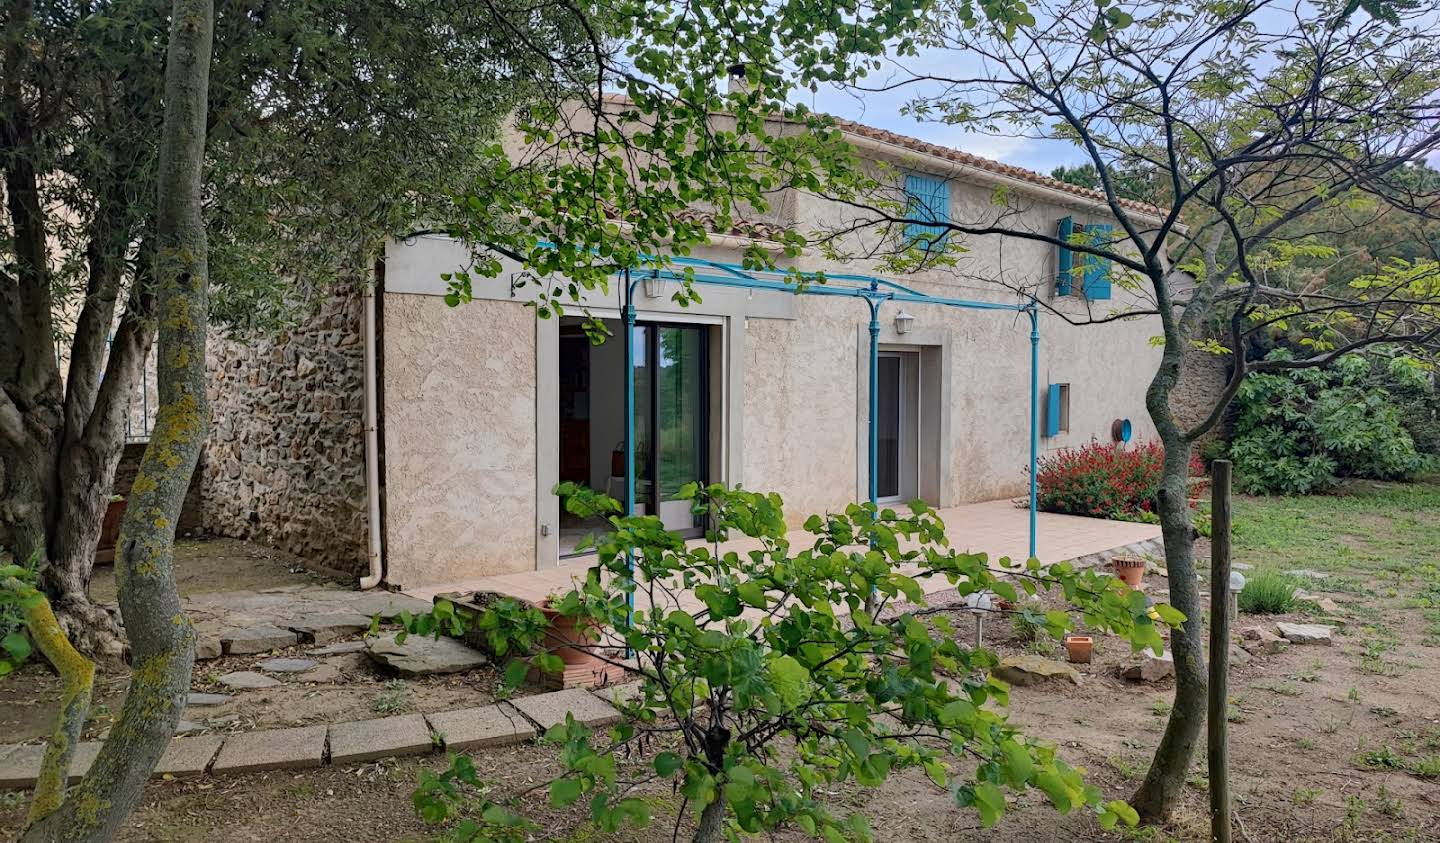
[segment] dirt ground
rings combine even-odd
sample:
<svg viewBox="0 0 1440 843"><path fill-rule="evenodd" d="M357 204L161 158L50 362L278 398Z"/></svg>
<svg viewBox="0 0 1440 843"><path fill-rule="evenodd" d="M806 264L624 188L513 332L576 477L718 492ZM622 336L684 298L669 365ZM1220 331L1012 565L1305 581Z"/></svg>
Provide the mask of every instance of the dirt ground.
<svg viewBox="0 0 1440 843"><path fill-rule="evenodd" d="M1237 561L1263 568L1312 570L1328 578L1306 578L1305 589L1339 603L1343 614L1325 619L1312 602L1283 617L1242 615L1237 626L1273 626L1278 619L1320 621L1337 625L1334 646L1294 646L1232 668L1230 701L1231 789L1240 826L1235 839L1254 843L1440 841L1440 596L1440 484L1414 488L1375 484L1334 498L1237 501ZM445 767L439 756L314 771L151 783L123 838L132 841L257 841L424 840L434 835L415 818L409 797L419 770ZM1110 798L1126 798L1139 783L1159 738L1174 690L1171 680L1142 685L1117 678L1115 668L1129 656L1124 642L1101 638L1093 664L1080 666L1083 684L1016 688L1011 695L1011 717L1031 734L1058 744L1062 755ZM865 812L880 841L1200 841L1209 839L1203 750L1196 762L1180 809L1168 827L1104 833L1087 815L1058 816L1038 794L1019 794L999 827L982 830L974 813L958 809L921 774L900 773L875 790L847 784L833 790L831 808ZM649 793L656 824L606 837L585 824L585 809L551 810L543 788L520 797L521 811L541 825L533 840L669 841L678 800L667 788ZM525 745L481 753L476 763L496 795L521 794L560 770L554 749ZM1007 623L989 623L986 640L1002 653L1041 652L1060 658L1059 645L1024 643ZM15 830L23 811L23 798L12 794L0 801L0 834ZM1148 590L1163 594L1165 579L1151 575ZM783 832L778 840L805 840L798 832Z"/></svg>
<svg viewBox="0 0 1440 843"><path fill-rule="evenodd" d="M195 663L192 690L231 694L232 701L220 706L189 709L185 717L199 727L190 734L239 731L355 720L404 713L425 713L492 703L500 675L490 668L470 671L463 675L403 679L370 663L361 653L315 658L323 664L334 664L340 674L331 681L314 682L308 674L277 674L281 687L261 690L230 691L218 682L219 676L236 671L255 670L257 663L274 655L301 657L315 645L302 645L259 655L231 656ZM339 590L352 588L310 571L295 557L251 543L224 538L178 541L176 548L177 585L182 595L261 589L292 585L332 585ZM62 684L46 665L34 659L0 684L0 743L39 741L52 731ZM122 706L129 675L122 670L98 675L85 739L102 739ZM113 601L114 569L108 565L97 568L91 592L98 601ZM361 640L358 635L341 641Z"/></svg>

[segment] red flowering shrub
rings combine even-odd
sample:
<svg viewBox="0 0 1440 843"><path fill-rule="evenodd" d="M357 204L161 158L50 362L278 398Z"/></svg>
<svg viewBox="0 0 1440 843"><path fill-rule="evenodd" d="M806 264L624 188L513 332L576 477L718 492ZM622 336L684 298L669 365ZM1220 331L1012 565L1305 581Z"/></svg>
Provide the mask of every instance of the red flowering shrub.
<svg viewBox="0 0 1440 843"><path fill-rule="evenodd" d="M1037 507L1042 511L1094 517L1117 518L1127 520L1152 520L1163 468L1163 448L1159 442L1146 442L1128 446L1122 443L1091 443L1083 447L1063 450L1040 459L1037 480ZM1203 465L1198 457L1191 456L1191 476L1203 475ZM1192 484L1191 501L1201 492Z"/></svg>

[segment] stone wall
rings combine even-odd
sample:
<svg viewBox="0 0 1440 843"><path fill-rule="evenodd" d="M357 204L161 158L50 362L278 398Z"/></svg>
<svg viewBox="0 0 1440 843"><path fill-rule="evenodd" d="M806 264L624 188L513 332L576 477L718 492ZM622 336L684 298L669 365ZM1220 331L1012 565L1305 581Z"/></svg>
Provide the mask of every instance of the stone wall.
<svg viewBox="0 0 1440 843"><path fill-rule="evenodd" d="M1231 360L1230 355L1219 355L1198 349L1192 348L1187 351L1181 377L1171 395L1171 407L1181 425L1188 428L1203 421L1209 414L1230 376ZM1228 440L1230 432L1230 419L1228 414L1217 425L1197 442L1197 449L1214 440Z"/></svg>
<svg viewBox="0 0 1440 843"><path fill-rule="evenodd" d="M193 476L185 497L177 527L178 533L182 535L191 534L200 529L203 523L202 484L204 454ZM124 444L110 493L128 496L139 469L140 462L148 443L144 441L131 441Z"/></svg>
<svg viewBox="0 0 1440 843"><path fill-rule="evenodd" d="M362 301L358 289L347 287L335 291L294 329L273 337L244 342L212 337L209 358L209 396L213 416L203 475L205 528L215 534L258 541L294 554L312 565L357 574L365 568L367 536L363 415L364 411Z"/></svg>

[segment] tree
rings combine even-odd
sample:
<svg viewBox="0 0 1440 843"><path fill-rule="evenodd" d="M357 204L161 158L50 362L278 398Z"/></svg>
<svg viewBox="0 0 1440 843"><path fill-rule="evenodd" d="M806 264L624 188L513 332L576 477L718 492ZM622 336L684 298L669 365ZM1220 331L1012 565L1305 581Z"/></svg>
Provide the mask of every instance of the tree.
<svg viewBox="0 0 1440 843"><path fill-rule="evenodd" d="M451 231L477 245L476 273L499 273L498 255L521 261L538 287L537 311L547 317L622 270L664 262L663 251L683 252L705 239L704 227L684 215L695 204L712 211L720 226L771 211L773 197L788 189L818 193L851 208L851 219L809 241L833 257L880 258L891 270L945 265L943 251L905 248L904 226L937 222L909 217L890 174L865 168L831 121L789 101L796 88L835 84L862 93L914 86L907 113L977 131L1074 144L1098 178L1098 196L1117 224L1111 235L1070 237L1026 223L1024 191L997 192L994 205L942 223L955 251L972 238L1007 237L1045 243L1109 265L1118 285L1142 297L1136 307L1113 308L1084 300L1079 313L1051 298L1052 279L1042 272L1014 285L1016 293L1079 325L1151 315L1161 323L1162 360L1147 392L1147 408L1166 451L1158 504L1174 606L1188 618L1172 638L1178 675L1175 707L1135 804L1146 819L1164 818L1178 798L1204 717L1206 674L1186 482L1192 445L1220 416L1249 372L1321 366L1380 344L1434 345L1438 333L1436 264L1420 259L1328 289L1290 284L1281 270L1320 248L1309 235L1331 236L1313 221L1326 212L1362 200L1426 218L1437 209L1433 186L1409 175L1440 143L1437 98L1440 63L1424 11L1403 3L1322 3L1283 8L1267 0L1194 0L1133 14L1110 0L1058 0L1030 5L952 0L818 8L797 1L627 5L593 33L593 74L574 105L523 112L517 121L527 143L515 156L499 150L460 206ZM1187 351L1194 345L1234 354L1233 375L1207 418L1185 427L1169 406ZM1241 351L1248 338L1281 327L1304 329L1309 353L1288 361L1250 360ZM1122 175L1148 173L1144 205L1125 200ZM451 277L450 303L469 298L470 271ZM722 94L715 84L728 71L743 82ZM792 254L808 238L793 230L782 235ZM767 266L774 259L756 247L745 260ZM877 228L892 236L854 239L849 235ZM608 84L626 91L624 103L606 96Z"/></svg>
<svg viewBox="0 0 1440 843"><path fill-rule="evenodd" d="M1415 177L1420 161L1440 146L1440 53L1425 32L1431 10L1367 5L1368 14L1334 3L1282 8L1266 1L1173 4L1135 19L1119 4L1060 1L1033 5L1011 23L978 22L965 5L937 4L924 43L974 73L945 73L945 59L930 59L937 71L889 81L886 87L915 86L911 112L958 125L1077 145L1098 177L1098 190L1117 227L1112 236L1060 239L1055 231L1028 226L1013 212L1027 200L1008 194L971 218L945 223L958 250L972 237L1013 237L1048 243L1109 264L1119 284L1143 296L1134 308L1085 301L1080 313L1050 296L1050 280L1038 274L1012 287L1069 322L1093 324L1145 315L1159 318L1165 352L1147 393L1147 407L1166 451L1159 502L1172 604L1188 617L1173 637L1177 677L1176 701L1152 765L1132 802L1145 820L1161 820L1176 803L1205 716L1205 669L1186 479L1192 444L1215 425L1249 373L1329 366L1346 355L1389 344L1434 348L1440 340L1440 266L1432 259L1390 262L1382 271L1328 285L1295 284L1285 271L1300 257L1322 255L1342 210L1363 202L1418 221L1432 219L1440 204L1433 182ZM1196 345L1233 356L1232 376L1205 419L1185 427L1169 405L1189 348ZM840 196L855 209L846 229L899 227L911 222L897 203ZM1286 359L1250 360L1244 352L1251 338L1280 329L1302 334L1305 353ZM1152 171L1163 186L1146 195L1149 207L1124 202L1121 177L1136 170Z"/></svg>
<svg viewBox="0 0 1440 843"><path fill-rule="evenodd" d="M805 522L810 539L792 544L778 495L690 483L680 493L711 526L708 545L693 547L654 516L622 517L616 501L569 484L559 490L574 514L606 519L609 530L596 540L597 562L583 585L551 600L549 609L576 627L595 631L591 643L556 642L539 610L502 597L473 617L444 604L409 627L431 633L473 626L505 660L508 684L560 666L554 650L570 646L616 665L628 649L641 682L624 709L625 721L606 737L570 720L549 730L546 738L561 746L565 772L548 783L551 805L562 807L587 799L590 819L604 832L651 821L649 803L633 794L640 785L669 783L685 800L673 823L676 837L687 813L694 813L694 843L795 829L826 840L874 840L863 812L841 817L827 803L827 791L847 779L874 788L900 769L921 769L937 792L978 813L984 826L994 825L1008 809L1004 789L1038 791L1060 811L1093 810L1104 827L1137 819L1124 801L1106 801L1048 746L1026 739L1004 716L1008 687L988 674L999 662L992 649L963 645L945 607L927 606L921 580L940 578L964 595L987 594L1017 602L1043 591L1060 591L1088 623L1160 652L1162 627L1180 617L1103 573L962 553L950 547L942 520L922 502L898 510L858 504ZM462 757L441 775L424 775L414 800L429 823L453 822L449 840L524 840L533 827L485 793L474 763ZM1069 612L1028 609L1024 617L1058 639L1073 625ZM747 553L721 552L717 545L734 534L756 542ZM638 755L648 763L633 775L621 768L620 760ZM681 599L689 591L701 605Z"/></svg>
<svg viewBox="0 0 1440 843"><path fill-rule="evenodd" d="M21 0L6 5L0 42L0 160L6 204L0 247L0 545L19 563L40 560L40 582L67 634L84 653L114 658L124 651L119 627L87 595L94 550L120 450L129 399L154 340L156 312L156 194L168 4L154 0L112 0L83 4L51 0ZM516 104L533 97L557 98L555 65L583 71L586 55L572 53L580 32L574 16L522 14L504 2L478 4L423 0L398 7L382 0L304 0L282 3L220 0L215 8L217 40L207 124L210 140L205 192L215 293L210 303L216 323L242 333L266 330L297 316L320 288L364 278L380 240L448 207L450 194L472 180L480 160L476 148Z"/></svg>
<svg viewBox="0 0 1440 843"><path fill-rule="evenodd" d="M22 841L104 841L114 839L167 745L184 708L194 657L195 632L181 606L174 579L173 546L180 510L207 431L205 352L208 326L208 249L203 212L205 145L214 6L210 0L174 0L165 70L163 127L160 140L157 209L154 233L158 309L161 313L157 370L160 405L153 437L144 454L121 529L116 562L120 608L130 636L135 666L122 710L92 767L75 792L46 815L33 817ZM64 786L64 767L55 785Z"/></svg>

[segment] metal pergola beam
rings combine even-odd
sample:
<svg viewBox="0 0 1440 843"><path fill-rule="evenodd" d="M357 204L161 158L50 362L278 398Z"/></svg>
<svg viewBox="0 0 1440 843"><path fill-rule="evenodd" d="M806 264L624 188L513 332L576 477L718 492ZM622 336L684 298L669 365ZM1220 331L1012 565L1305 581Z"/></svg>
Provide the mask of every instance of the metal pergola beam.
<svg viewBox="0 0 1440 843"><path fill-rule="evenodd" d="M625 466L625 514L630 517L635 511L635 479L634 460L635 438L634 352L633 337L638 315L634 297L636 283L649 279L792 294L864 299L869 310L868 498L878 508L878 372L880 309L886 301L907 302L965 309L1027 313L1030 323L1030 377L1029 526L1028 555L1035 558L1037 547L1037 473L1039 427L1039 330L1038 309L1036 303L1010 304L929 295L887 279L866 275L818 273L793 273L749 269L740 265L680 256L654 260L655 266L637 270L623 269L624 293L622 312L625 328Z"/></svg>

